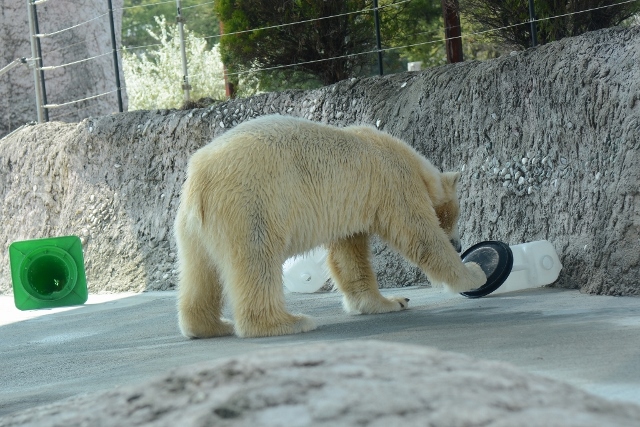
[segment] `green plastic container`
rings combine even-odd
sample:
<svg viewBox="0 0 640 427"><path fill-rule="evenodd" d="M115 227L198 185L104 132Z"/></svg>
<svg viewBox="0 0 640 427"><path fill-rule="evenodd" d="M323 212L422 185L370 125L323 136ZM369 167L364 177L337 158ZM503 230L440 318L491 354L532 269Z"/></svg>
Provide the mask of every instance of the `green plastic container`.
<svg viewBox="0 0 640 427"><path fill-rule="evenodd" d="M81 240L76 236L59 237L15 242L9 246L9 254L15 306L21 310L27 310L69 306L85 304L88 297Z"/></svg>

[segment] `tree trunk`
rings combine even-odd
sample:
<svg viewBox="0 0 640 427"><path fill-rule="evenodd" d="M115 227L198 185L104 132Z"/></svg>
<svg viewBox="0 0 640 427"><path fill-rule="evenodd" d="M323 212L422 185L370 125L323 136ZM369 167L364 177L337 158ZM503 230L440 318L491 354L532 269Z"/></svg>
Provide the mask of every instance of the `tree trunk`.
<svg viewBox="0 0 640 427"><path fill-rule="evenodd" d="M458 0L442 0L443 17L444 21L445 47L447 59L447 63L455 63L463 61L463 54L461 34L461 28L459 12Z"/></svg>

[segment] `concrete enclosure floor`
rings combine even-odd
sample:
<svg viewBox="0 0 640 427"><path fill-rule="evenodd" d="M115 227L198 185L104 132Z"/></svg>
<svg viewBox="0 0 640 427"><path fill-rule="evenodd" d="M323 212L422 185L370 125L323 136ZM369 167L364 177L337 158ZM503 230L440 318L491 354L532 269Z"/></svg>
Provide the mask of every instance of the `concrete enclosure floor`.
<svg viewBox="0 0 640 427"><path fill-rule="evenodd" d="M254 339L231 337L203 340L186 340L177 329L174 292L150 292L139 294L91 295L87 305L71 308L20 312L14 307L12 296L0 296L0 410L0 416L82 393L88 393L134 383L165 373L172 368L206 360L248 353L261 349L324 341L333 342L367 339L424 345L461 353L477 358L508 362L526 371L563 381L595 394L611 399L640 403L640 298L585 295L576 291L547 288L516 292L476 299L469 299L437 289L416 287L381 290L386 295L400 295L412 299L409 311L378 315L348 315L342 311L340 294L333 292L306 294L286 293L289 310L314 316L319 326L317 330L299 335Z"/></svg>

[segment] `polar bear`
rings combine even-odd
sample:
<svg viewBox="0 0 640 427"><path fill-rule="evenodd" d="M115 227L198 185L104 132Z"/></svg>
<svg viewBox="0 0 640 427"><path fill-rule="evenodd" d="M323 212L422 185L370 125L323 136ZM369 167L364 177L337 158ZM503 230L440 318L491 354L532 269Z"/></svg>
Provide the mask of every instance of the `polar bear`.
<svg viewBox="0 0 640 427"><path fill-rule="evenodd" d="M407 309L409 300L401 297L386 298L381 295L370 261L368 237L375 233L424 271L430 280L443 283L456 292L478 288L486 282L486 276L478 264L460 262L457 228L459 205L456 193L460 173L442 173L406 143L369 126L335 127L297 118L274 115L250 120L228 131L194 153L190 160L174 227L179 263L178 314L181 332L187 337L202 338L235 334L241 337L258 337L299 333L315 329L314 323L308 316L291 314L286 310L282 279L282 265L287 258L324 244L328 250L328 264L334 282L342 293L345 310L356 313L383 313ZM234 323L222 318L223 294L231 304Z"/></svg>

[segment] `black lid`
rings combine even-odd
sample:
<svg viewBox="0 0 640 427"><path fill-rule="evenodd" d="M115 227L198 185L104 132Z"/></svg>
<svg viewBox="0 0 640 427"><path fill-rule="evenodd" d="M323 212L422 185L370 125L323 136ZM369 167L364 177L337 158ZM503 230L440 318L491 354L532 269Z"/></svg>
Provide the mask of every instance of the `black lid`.
<svg viewBox="0 0 640 427"><path fill-rule="evenodd" d="M471 298L479 298L490 294L500 287L507 279L513 267L513 254L509 246L503 242L495 241L484 241L472 246L464 252L461 256L463 263L476 262L482 269L487 277L487 281L484 285L477 289L461 293L461 295Z"/></svg>

